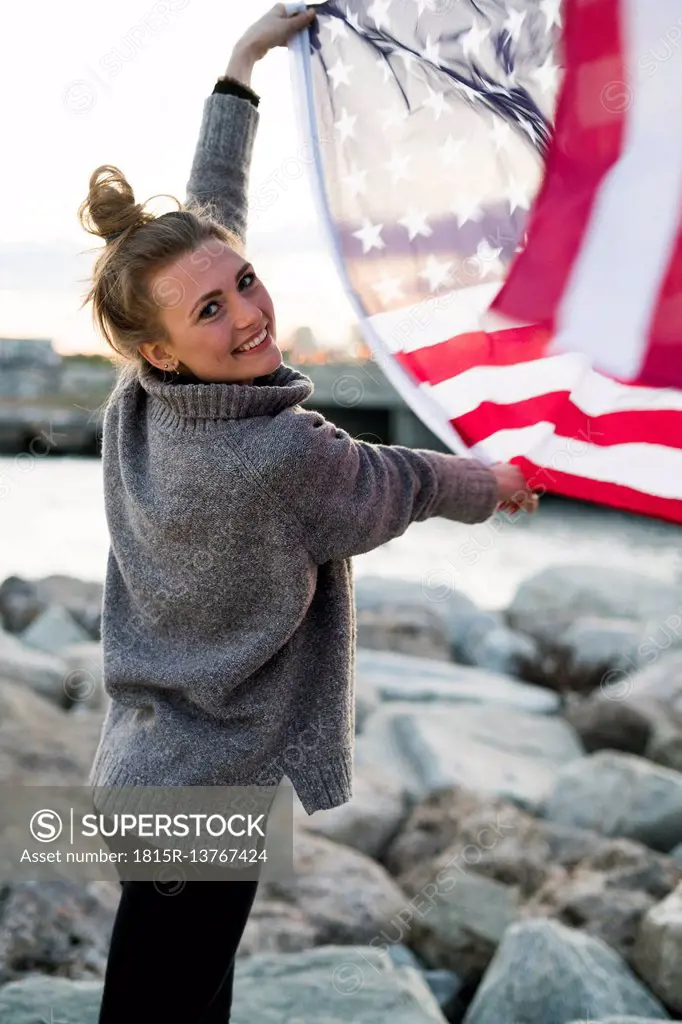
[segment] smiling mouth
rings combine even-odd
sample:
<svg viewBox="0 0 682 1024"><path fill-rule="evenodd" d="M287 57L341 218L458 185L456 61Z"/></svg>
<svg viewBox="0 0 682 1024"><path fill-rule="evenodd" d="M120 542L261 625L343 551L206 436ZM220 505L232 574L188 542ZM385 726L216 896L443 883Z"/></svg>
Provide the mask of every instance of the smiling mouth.
<svg viewBox="0 0 682 1024"><path fill-rule="evenodd" d="M264 349L271 339L269 328L265 327L257 336L241 346L233 350L233 354L245 354Z"/></svg>

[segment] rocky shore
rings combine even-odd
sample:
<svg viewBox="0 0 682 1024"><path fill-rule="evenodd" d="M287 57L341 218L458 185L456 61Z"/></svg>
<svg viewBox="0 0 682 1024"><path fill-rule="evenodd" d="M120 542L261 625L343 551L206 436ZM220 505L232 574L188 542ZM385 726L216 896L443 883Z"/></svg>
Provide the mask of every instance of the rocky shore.
<svg viewBox="0 0 682 1024"><path fill-rule="evenodd" d="M342 807L308 816L295 805L295 878L263 882L239 953L233 1019L236 1024L409 1024L637 1024L682 1018L682 591L635 574L586 565L550 568L523 583L506 612L484 612L459 593L374 577L356 578L358 642L355 787L353 799ZM30 581L9 577L0 587L0 783L84 784L108 701L103 685L100 640L101 585L62 576ZM0 880L0 1020L5 1024L38 1024L40 1019L95 1024L109 939L120 890L114 882Z"/></svg>

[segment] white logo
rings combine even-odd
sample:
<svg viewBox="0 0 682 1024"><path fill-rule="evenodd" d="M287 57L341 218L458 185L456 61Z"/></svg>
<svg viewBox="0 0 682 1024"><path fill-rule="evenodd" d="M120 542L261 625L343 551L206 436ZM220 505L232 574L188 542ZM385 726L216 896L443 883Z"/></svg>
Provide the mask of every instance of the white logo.
<svg viewBox="0 0 682 1024"><path fill-rule="evenodd" d="M51 842L58 838L62 831L63 825L60 815L55 811L48 809L44 809L35 812L30 821L30 830L32 835L37 841L44 842Z"/></svg>

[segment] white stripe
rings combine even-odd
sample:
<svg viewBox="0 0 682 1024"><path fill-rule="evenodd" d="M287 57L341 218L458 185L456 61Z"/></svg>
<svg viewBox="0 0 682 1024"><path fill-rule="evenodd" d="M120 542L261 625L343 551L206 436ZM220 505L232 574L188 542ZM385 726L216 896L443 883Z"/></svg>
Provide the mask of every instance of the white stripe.
<svg viewBox="0 0 682 1024"><path fill-rule="evenodd" d="M602 447L572 438L557 436L551 423L540 423L531 427L498 431L474 447L472 453L489 461L506 461L522 452L535 464L545 469L551 474L551 470L598 482L622 485L643 493L666 499L682 499L682 450L653 444L631 443Z"/></svg>
<svg viewBox="0 0 682 1024"><path fill-rule="evenodd" d="M628 86L623 83L622 100L633 99L626 116L622 154L599 188L586 234L557 314L556 351L578 351L587 354L597 368L626 380L635 379L643 364L649 329L679 229L682 186L682 48L675 46L669 60L643 60L643 56L659 49L680 17L680 0L624 0L622 7Z"/></svg>
<svg viewBox="0 0 682 1024"><path fill-rule="evenodd" d="M492 302L500 288L500 281L458 289L425 299L421 303L376 314L369 318L389 350L394 353L402 351L409 352L440 343L457 335L484 330L482 323ZM508 320L505 327L512 325Z"/></svg>
<svg viewBox="0 0 682 1024"><path fill-rule="evenodd" d="M593 370L586 357L573 353L546 357L527 362L501 366L477 366L431 386L430 391L435 400L442 406L449 417L462 416L475 410L483 401L502 405L510 405L555 392L570 392L573 404L588 416L598 416L614 412L653 411L682 411L682 391L625 385L612 380Z"/></svg>

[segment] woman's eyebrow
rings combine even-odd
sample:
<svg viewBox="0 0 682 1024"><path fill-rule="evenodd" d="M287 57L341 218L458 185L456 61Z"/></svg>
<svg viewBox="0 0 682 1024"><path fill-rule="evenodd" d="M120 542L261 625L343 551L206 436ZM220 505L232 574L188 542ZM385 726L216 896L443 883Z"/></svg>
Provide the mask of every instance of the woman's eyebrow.
<svg viewBox="0 0 682 1024"><path fill-rule="evenodd" d="M195 311L200 304L213 298L220 296L222 293L222 289L214 289L211 291L206 293L199 298L190 311L188 319L192 317ZM252 266L248 261L247 263L243 264L234 277L237 282L244 272Z"/></svg>

